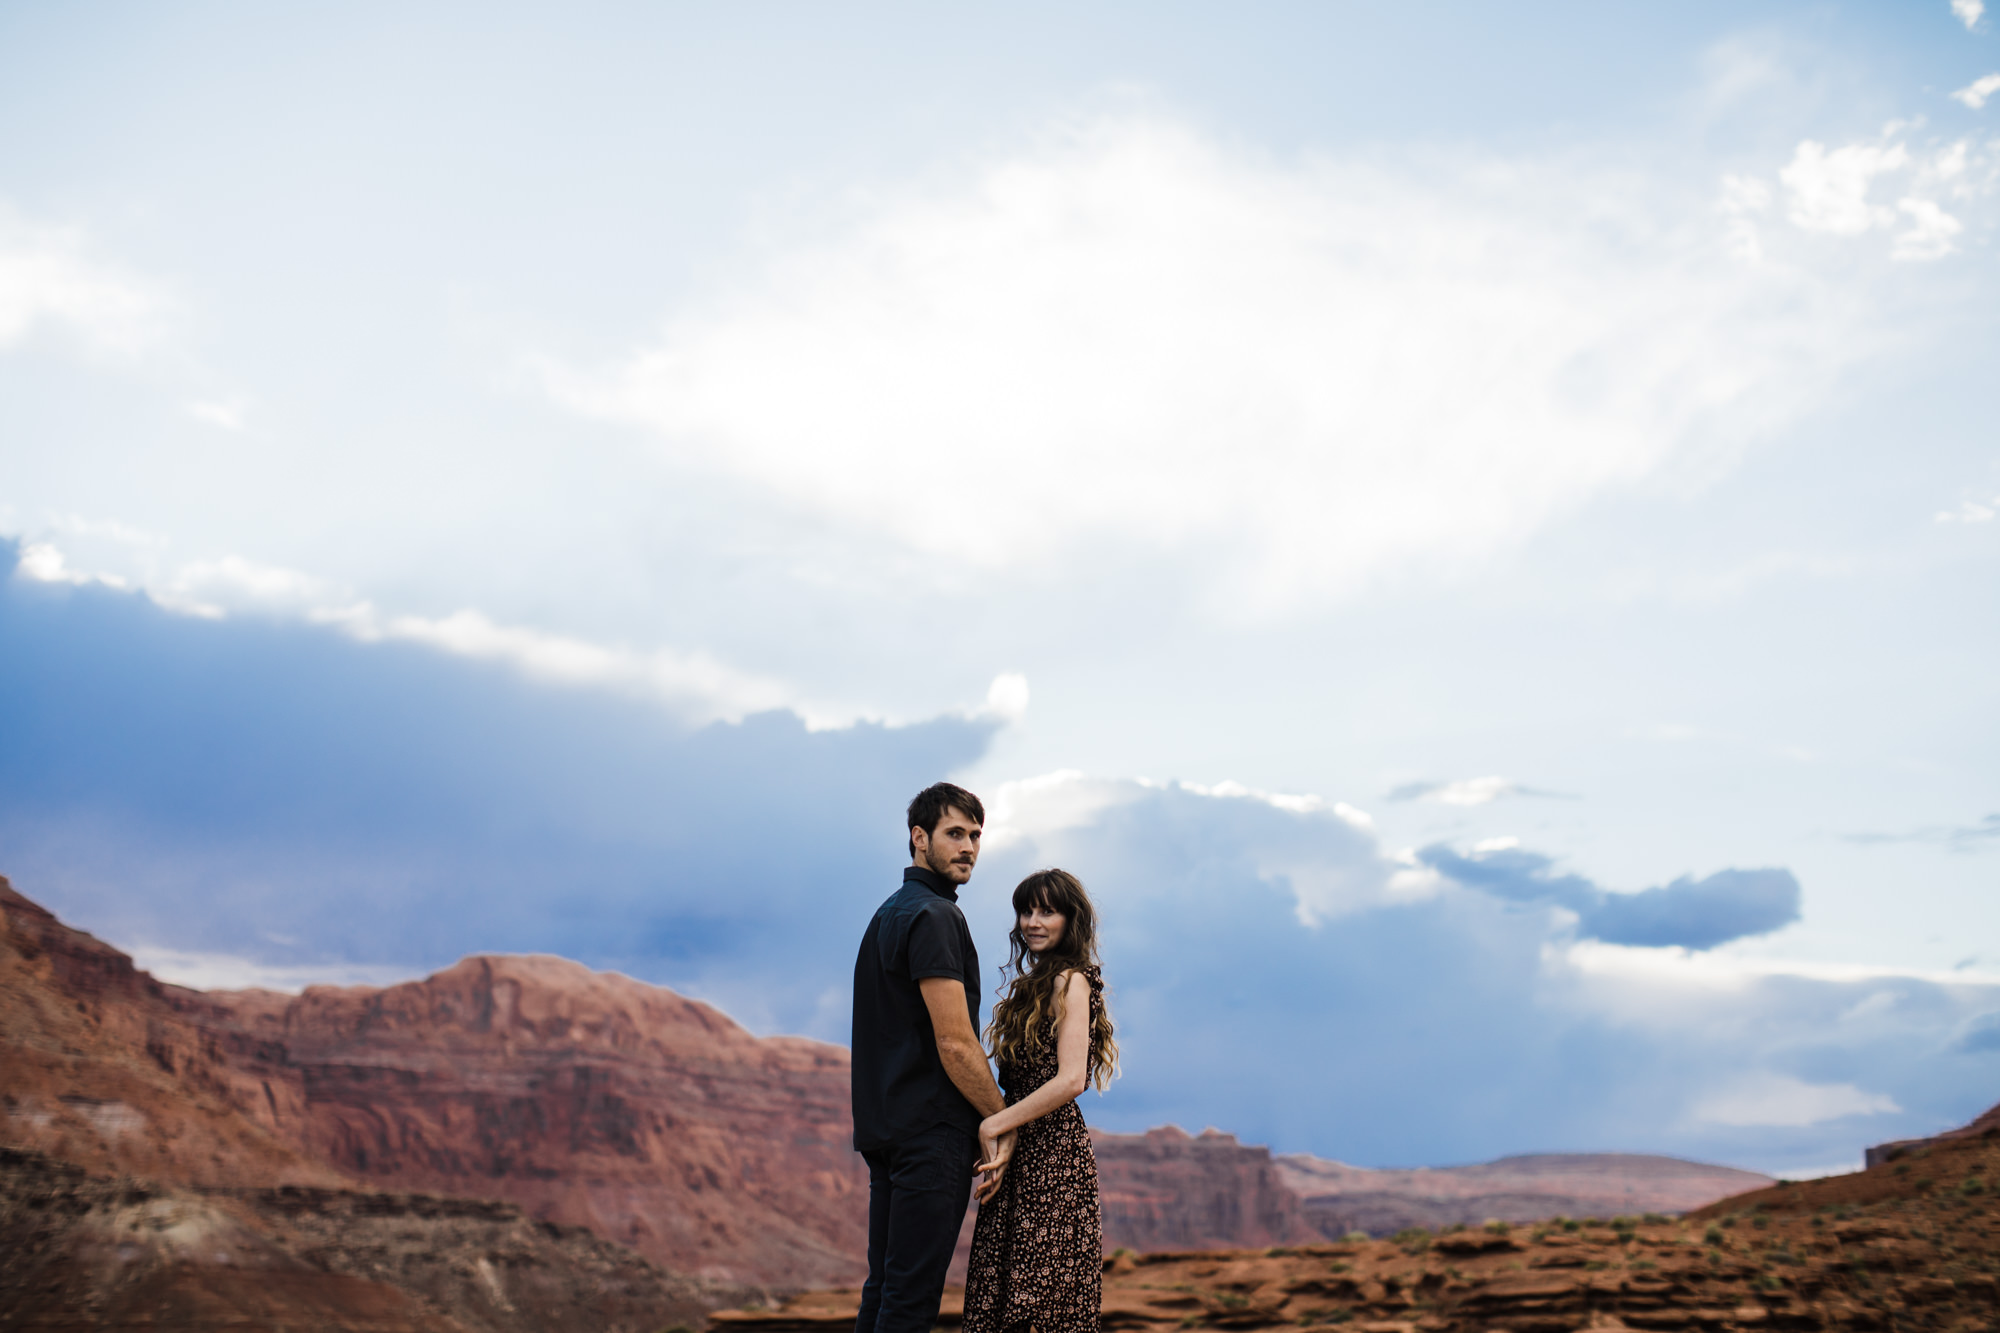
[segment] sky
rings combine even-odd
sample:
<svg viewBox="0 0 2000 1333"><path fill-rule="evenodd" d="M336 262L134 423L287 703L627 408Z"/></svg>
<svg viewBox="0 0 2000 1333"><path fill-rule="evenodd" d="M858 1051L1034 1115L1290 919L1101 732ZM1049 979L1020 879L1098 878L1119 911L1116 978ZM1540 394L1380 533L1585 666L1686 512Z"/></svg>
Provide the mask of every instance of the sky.
<svg viewBox="0 0 2000 1333"><path fill-rule="evenodd" d="M1856 1164L1863 1145L1959 1124L2000 1098L1999 451L1990 368L2000 350L2000 17L1973 0L1903 4L1016 6L365 5L314 14L235 4L0 6L0 813L0 874L168 978L201 985L389 982L482 950L553 951L710 998L755 1030L846 1039L849 948L903 863L902 804L947 775L987 800L990 849L964 900L982 949L1000 962L1011 883L1045 863L1074 869L1098 897L1126 1074L1085 1115L1119 1131L1172 1122L1361 1164L1445 1164L1548 1149L1664 1151L1798 1175Z"/></svg>

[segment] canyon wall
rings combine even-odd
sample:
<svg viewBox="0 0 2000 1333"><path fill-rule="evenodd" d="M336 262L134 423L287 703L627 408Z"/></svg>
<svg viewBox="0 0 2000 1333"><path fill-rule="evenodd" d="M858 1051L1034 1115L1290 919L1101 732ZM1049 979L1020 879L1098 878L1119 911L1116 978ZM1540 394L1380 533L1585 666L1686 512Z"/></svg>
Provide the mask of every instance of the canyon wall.
<svg viewBox="0 0 2000 1333"><path fill-rule="evenodd" d="M1105 1247L1139 1252L1271 1246L1319 1238L1302 1211L1299 1197L1287 1187L1267 1148L1241 1145L1233 1136L1210 1129L1195 1137L1171 1125L1138 1135L1091 1133L1099 1173Z"/></svg>

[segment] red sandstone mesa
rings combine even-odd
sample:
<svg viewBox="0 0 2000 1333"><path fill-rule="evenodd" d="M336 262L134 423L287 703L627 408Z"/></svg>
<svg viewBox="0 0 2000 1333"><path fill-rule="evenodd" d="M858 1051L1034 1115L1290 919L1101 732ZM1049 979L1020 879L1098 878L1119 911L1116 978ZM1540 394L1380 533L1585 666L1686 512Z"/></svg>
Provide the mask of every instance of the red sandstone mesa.
<svg viewBox="0 0 2000 1333"><path fill-rule="evenodd" d="M95 1170L195 1186L349 1185L510 1200L538 1219L587 1227L677 1271L795 1288L855 1278L865 1258L865 1175L851 1144L845 1049L795 1038L757 1039L718 1011L660 988L549 957L472 958L423 981L383 989L315 987L296 997L257 991L203 993L158 983L116 950L63 924L0 881L0 1060L4 1060L4 1141Z"/></svg>

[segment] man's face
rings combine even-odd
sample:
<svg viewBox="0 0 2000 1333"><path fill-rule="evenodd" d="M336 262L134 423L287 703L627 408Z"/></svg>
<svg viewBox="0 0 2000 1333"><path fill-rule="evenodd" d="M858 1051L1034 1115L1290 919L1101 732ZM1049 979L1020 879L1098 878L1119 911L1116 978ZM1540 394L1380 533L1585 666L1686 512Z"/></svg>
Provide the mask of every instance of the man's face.
<svg viewBox="0 0 2000 1333"><path fill-rule="evenodd" d="M968 881L976 863L981 835L981 826L955 807L948 807L932 833L916 827L911 830L916 861L955 884L962 885Z"/></svg>

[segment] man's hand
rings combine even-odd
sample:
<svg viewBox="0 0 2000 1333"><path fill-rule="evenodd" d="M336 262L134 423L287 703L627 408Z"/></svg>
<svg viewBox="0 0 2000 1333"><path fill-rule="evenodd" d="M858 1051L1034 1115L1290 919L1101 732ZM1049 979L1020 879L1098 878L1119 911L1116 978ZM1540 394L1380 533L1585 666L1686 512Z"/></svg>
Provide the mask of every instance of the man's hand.
<svg viewBox="0 0 2000 1333"><path fill-rule="evenodd" d="M996 1134L990 1133L983 1121L979 1134L981 1159L974 1169L980 1179L974 1197L983 1204L998 1191L1015 1148L1017 1132L1011 1130Z"/></svg>

